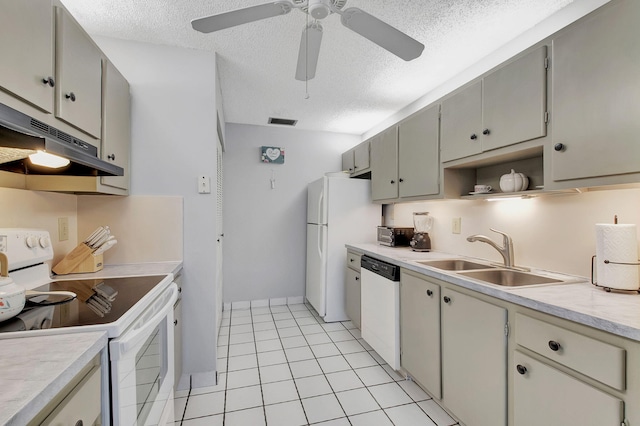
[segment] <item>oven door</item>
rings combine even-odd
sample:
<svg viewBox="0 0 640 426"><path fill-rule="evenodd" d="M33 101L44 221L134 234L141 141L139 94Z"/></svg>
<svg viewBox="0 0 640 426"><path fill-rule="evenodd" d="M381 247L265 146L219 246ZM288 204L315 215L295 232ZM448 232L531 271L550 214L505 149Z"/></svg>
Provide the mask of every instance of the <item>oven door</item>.
<svg viewBox="0 0 640 426"><path fill-rule="evenodd" d="M174 382L174 356L173 347L174 343L173 308L178 293L176 284L172 283L166 291L120 336L110 341L109 345L111 377L112 415L114 425L155 425L163 423L167 414L163 414L166 406L171 405Z"/></svg>

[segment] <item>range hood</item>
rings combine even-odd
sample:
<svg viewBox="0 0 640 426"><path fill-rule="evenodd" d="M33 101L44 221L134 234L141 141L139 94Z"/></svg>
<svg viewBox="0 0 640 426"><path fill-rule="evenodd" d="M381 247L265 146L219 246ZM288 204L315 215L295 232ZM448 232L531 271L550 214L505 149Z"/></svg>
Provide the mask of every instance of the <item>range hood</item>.
<svg viewBox="0 0 640 426"><path fill-rule="evenodd" d="M51 175L86 176L124 176L124 168L98 158L96 147L31 117L0 103L0 170L28 174ZM49 168L33 164L28 157L38 151L42 151L65 158L70 161L69 165L59 168Z"/></svg>

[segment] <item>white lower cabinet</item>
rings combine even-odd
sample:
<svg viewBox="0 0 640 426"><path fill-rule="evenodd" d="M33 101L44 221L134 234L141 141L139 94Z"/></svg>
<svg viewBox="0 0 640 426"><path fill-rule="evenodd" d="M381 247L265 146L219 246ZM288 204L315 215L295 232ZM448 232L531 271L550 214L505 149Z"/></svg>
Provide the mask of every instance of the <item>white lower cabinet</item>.
<svg viewBox="0 0 640 426"><path fill-rule="evenodd" d="M474 297L448 289L443 289L441 294L442 306L441 310L442 372L442 402L460 421L469 426L506 426L507 418L507 379L506 375L507 355L507 337L504 332L507 321L507 310ZM537 424L548 426L542 422Z"/></svg>
<svg viewBox="0 0 640 426"><path fill-rule="evenodd" d="M440 286L428 280L420 278L403 270L401 274L400 296L401 328L401 367L436 398L441 398L440 318Z"/></svg>
<svg viewBox="0 0 640 426"><path fill-rule="evenodd" d="M575 378L518 351L515 351L514 360L515 367L513 372L514 378L513 400L514 410L514 426L602 426L609 425L613 426L623 424L624 414L624 405L622 401Z"/></svg>
<svg viewBox="0 0 640 426"><path fill-rule="evenodd" d="M361 288L360 273L351 268L346 268L345 297L345 302L346 314L355 326L359 329L361 328Z"/></svg>

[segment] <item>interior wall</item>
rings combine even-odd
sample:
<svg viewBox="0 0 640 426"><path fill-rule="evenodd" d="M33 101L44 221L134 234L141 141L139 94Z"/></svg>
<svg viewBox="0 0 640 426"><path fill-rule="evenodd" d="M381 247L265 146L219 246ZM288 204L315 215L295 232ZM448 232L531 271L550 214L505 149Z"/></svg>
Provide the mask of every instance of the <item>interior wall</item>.
<svg viewBox="0 0 640 426"><path fill-rule="evenodd" d="M132 120L131 195L162 195L181 196L184 200L184 263L183 282L184 348L184 372L190 374L193 386L200 387L216 384L216 304L215 281L215 250L211 242L216 240L215 208L216 204L216 87L217 73L215 53L100 37L94 37L98 44L130 83L132 100ZM211 180L211 194L198 194L198 178L201 174Z"/></svg>
<svg viewBox="0 0 640 426"><path fill-rule="evenodd" d="M481 258L502 263L502 258L496 250L487 244L479 242L470 243L465 239L472 234L484 234L502 246L502 237L488 228L493 228L508 233L513 239L516 265L525 266L586 277L591 277L591 256L595 255L595 223L612 223L616 214L620 223L640 225L640 189L621 189L588 192L579 194L546 196L537 198L497 201L475 200L449 200L399 204L386 208L385 224L413 227L412 215L413 211L428 211L434 218L434 228L430 234L433 249L440 251ZM456 217L461 217L461 234L452 234L452 219Z"/></svg>
<svg viewBox="0 0 640 426"><path fill-rule="evenodd" d="M54 255L52 266L58 262L77 245L77 197L74 195L4 188L0 188L0 228L27 228L44 229L50 233ZM61 216L69 219L69 238L65 241L59 241L58 234L58 220Z"/></svg>
<svg viewBox="0 0 640 426"><path fill-rule="evenodd" d="M225 187L224 210L224 303L230 302L305 296L307 185L327 173L341 170L341 153L356 145L360 140L359 136L324 132L316 132L274 127L226 123L226 150L224 158ZM285 151L285 164L267 164L260 161L260 146L282 147ZM273 177L275 188L271 187Z"/></svg>

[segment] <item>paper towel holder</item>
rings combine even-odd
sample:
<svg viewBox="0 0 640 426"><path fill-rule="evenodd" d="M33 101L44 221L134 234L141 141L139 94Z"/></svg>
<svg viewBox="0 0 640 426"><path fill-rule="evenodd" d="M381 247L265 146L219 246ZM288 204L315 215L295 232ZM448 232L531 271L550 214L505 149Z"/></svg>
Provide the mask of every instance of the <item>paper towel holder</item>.
<svg viewBox="0 0 640 426"><path fill-rule="evenodd" d="M593 255L591 261L591 284L597 287L602 288L607 292L611 292L613 289L609 287L600 286L595 279L595 263L596 255ZM637 262L616 262L608 260L604 260L604 264L614 264L625 265L636 266L640 265L640 258ZM636 293L640 294L640 289L636 290L615 289L615 291L619 292L630 293Z"/></svg>

